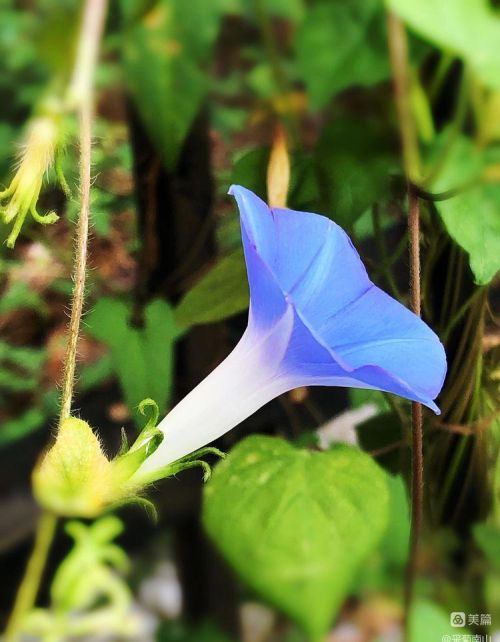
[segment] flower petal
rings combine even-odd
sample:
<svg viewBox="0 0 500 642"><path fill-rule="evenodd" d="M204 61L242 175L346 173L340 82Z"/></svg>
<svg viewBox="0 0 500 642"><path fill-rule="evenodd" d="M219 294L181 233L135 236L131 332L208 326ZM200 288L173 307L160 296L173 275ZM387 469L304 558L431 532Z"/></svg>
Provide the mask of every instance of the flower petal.
<svg viewBox="0 0 500 642"><path fill-rule="evenodd" d="M291 387L298 385L342 385L380 389L420 402L439 412L433 401L441 389L446 371L446 360L443 347L434 332L419 318L371 282L361 261L347 234L335 223L319 215L282 209L269 209L263 201L243 187L233 186L230 191L236 198L241 214L242 234L251 293L250 323L262 327L271 327L290 304L296 313L294 328L282 367Z"/></svg>

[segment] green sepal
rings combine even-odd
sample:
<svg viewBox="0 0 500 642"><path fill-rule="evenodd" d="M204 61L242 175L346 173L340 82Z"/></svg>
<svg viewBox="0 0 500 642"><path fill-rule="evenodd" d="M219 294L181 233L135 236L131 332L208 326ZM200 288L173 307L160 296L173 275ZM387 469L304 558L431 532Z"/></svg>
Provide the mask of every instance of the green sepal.
<svg viewBox="0 0 500 642"><path fill-rule="evenodd" d="M226 457L226 453L214 447L204 447L171 463L164 467L149 473L138 475L135 481L140 485L146 485L162 479L176 475L178 473L191 468L200 467L204 470L203 479L206 483L211 477L211 469L210 465L200 458L206 455L211 454L223 459Z"/></svg>
<svg viewBox="0 0 500 642"><path fill-rule="evenodd" d="M159 408L157 404L154 400L148 398L141 401L138 408L142 415L146 416L146 409L151 407L152 411L143 429L132 446L128 449L128 441L124 430L122 430L122 437L120 449L118 456L112 462L118 477L123 476L124 479L129 479L139 468L150 455L154 453L164 439L164 433L156 427L159 417Z"/></svg>
<svg viewBox="0 0 500 642"><path fill-rule="evenodd" d="M149 519L155 524L158 522L158 512L154 503L146 498L137 494L132 496L128 497L114 505L113 508L114 510L123 506L135 505L144 508L146 512Z"/></svg>

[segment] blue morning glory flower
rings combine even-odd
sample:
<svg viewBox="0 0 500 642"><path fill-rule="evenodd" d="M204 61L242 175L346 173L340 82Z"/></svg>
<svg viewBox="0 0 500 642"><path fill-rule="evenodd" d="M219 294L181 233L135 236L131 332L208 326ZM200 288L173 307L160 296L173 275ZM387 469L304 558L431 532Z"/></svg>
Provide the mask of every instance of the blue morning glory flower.
<svg viewBox="0 0 500 642"><path fill-rule="evenodd" d="M273 398L296 387L318 385L366 388L386 391L423 404L439 413L434 401L441 389L446 371L446 359L443 347L435 333L418 317L371 282L357 252L346 233L332 221L320 215L270 207L245 187L233 186L229 193L235 197L240 211L242 236L250 288L250 302L248 326L242 338L230 355L203 381L175 407L159 425L166 437L154 454L146 460L142 472L150 473L198 449L224 434Z"/></svg>

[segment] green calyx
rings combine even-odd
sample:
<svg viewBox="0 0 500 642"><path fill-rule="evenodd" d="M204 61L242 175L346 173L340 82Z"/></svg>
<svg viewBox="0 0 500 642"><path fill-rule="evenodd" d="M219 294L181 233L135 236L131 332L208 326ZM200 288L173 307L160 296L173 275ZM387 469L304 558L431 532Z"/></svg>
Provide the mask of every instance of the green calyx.
<svg viewBox="0 0 500 642"><path fill-rule="evenodd" d="M146 416L146 409L153 409L146 425L130 448L123 430L120 452L112 459L107 458L99 439L87 422L75 417L67 418L61 422L55 441L42 458L33 473L33 488L36 499L45 509L60 516L94 518L108 510L129 503L142 504L154 516L154 507L143 495L147 487L154 482L177 473L188 468L203 467L205 481L210 477L210 466L199 457L209 453L224 457L223 453L214 448L205 448L175 462L147 477L136 473L149 456L154 453L164 438L163 432L157 428L159 413L158 405L152 399L144 399L139 406L140 413Z"/></svg>

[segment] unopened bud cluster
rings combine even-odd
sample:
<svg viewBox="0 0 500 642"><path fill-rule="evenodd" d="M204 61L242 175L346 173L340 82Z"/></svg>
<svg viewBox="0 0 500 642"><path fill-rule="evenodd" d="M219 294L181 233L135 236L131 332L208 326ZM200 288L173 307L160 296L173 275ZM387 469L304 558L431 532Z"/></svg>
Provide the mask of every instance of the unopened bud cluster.
<svg viewBox="0 0 500 642"><path fill-rule="evenodd" d="M0 218L6 224L12 224L12 229L7 239L7 245L12 248L29 213L36 222L46 225L53 223L59 219L56 213L39 214L37 210L37 204L43 182L47 176L63 146L63 118L61 106L54 100L46 103L38 115L34 116L28 124L24 140L21 145L21 149L16 172L9 186L4 190L0 192ZM64 190L68 190L60 172L58 178Z"/></svg>

